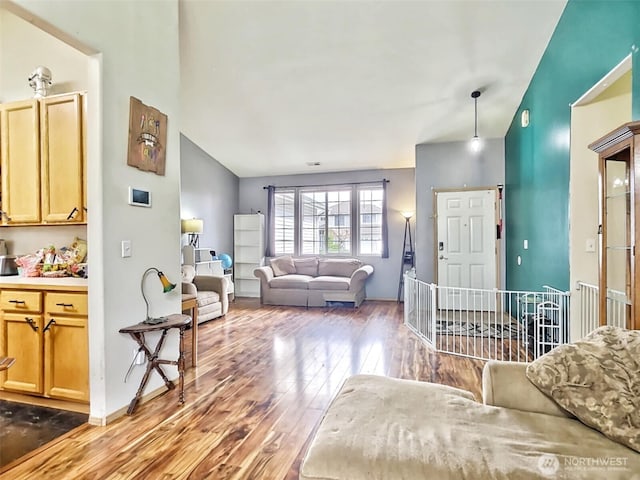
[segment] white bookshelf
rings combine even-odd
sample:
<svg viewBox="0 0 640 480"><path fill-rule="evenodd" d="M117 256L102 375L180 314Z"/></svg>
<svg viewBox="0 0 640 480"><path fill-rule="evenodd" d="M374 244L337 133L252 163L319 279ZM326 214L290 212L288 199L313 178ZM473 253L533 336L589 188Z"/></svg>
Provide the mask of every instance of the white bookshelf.
<svg viewBox="0 0 640 480"><path fill-rule="evenodd" d="M261 214L236 214L234 217L234 274L235 292L236 296L247 297L260 297L260 280L253 275L254 269L264 264L264 216Z"/></svg>

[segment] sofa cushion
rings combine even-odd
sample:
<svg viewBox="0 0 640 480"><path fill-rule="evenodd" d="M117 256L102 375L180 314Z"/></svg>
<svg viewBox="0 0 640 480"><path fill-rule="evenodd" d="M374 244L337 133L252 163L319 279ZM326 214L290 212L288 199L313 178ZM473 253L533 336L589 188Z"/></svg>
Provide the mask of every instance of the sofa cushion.
<svg viewBox="0 0 640 480"><path fill-rule="evenodd" d="M562 407L570 412L585 424L601 432L611 439L640 452L640 331L623 329L611 326L605 326L597 329L583 339L570 344L562 345L547 353L530 364L526 371L527 378L544 393L552 398Z"/></svg>
<svg viewBox="0 0 640 480"><path fill-rule="evenodd" d="M300 469L300 480L382 480L431 479L443 480L482 479L502 480L587 479L628 480L640 467L640 456L576 420L510 409L487 406L474 401L470 393L442 385L359 374L348 379L328 409L319 426ZM617 469L576 467L574 462L614 458L623 464Z"/></svg>
<svg viewBox="0 0 640 480"><path fill-rule="evenodd" d="M310 280L308 288L310 290L330 290L345 291L349 290L350 284L349 278L344 277L328 276L318 276Z"/></svg>
<svg viewBox="0 0 640 480"><path fill-rule="evenodd" d="M295 264L296 273L304 275L317 276L318 274L318 259L314 257L312 258L298 258L294 259L294 266Z"/></svg>
<svg viewBox="0 0 640 480"><path fill-rule="evenodd" d="M318 266L318 275L323 276L334 276L351 277L351 276L355 270L362 266L362 262L356 259L351 258L347 259L339 258L320 258Z"/></svg>
<svg viewBox="0 0 640 480"><path fill-rule="evenodd" d="M198 307L203 307L211 304L220 302L220 297L218 293L214 291L198 291L197 296L197 301Z"/></svg>
<svg viewBox="0 0 640 480"><path fill-rule="evenodd" d="M281 256L270 259L270 265L272 269L275 276L280 276L289 274L293 274L297 273L295 265L291 256Z"/></svg>
<svg viewBox="0 0 640 480"><path fill-rule="evenodd" d="M269 283L270 288L293 289L308 289L308 285L312 277L307 275L292 274L282 276L273 278Z"/></svg>

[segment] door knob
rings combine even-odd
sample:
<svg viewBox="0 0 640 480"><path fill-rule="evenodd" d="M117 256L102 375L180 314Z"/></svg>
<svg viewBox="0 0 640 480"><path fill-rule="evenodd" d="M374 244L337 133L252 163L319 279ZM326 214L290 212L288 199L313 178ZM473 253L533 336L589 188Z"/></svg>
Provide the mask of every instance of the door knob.
<svg viewBox="0 0 640 480"><path fill-rule="evenodd" d="M448 257L444 257L444 255L440 255L439 258L441 260L448 260Z"/></svg>

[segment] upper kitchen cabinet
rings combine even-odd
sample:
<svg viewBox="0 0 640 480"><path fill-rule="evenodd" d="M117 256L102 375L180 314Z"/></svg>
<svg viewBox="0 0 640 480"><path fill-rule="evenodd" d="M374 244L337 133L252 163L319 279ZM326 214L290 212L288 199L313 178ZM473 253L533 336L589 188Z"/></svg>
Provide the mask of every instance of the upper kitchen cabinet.
<svg viewBox="0 0 640 480"><path fill-rule="evenodd" d="M79 94L41 98L40 105L41 159L42 223L84 222L83 195L83 159L82 100Z"/></svg>
<svg viewBox="0 0 640 480"><path fill-rule="evenodd" d="M85 177L83 135L82 94L75 93L0 105L0 144L0 173L2 177L2 225L85 223L86 219L84 205Z"/></svg>
<svg viewBox="0 0 640 480"><path fill-rule="evenodd" d="M1 185L1 217L2 224L41 223L40 146L39 113L39 104L37 99L4 104L0 104L0 174L2 178Z"/></svg>

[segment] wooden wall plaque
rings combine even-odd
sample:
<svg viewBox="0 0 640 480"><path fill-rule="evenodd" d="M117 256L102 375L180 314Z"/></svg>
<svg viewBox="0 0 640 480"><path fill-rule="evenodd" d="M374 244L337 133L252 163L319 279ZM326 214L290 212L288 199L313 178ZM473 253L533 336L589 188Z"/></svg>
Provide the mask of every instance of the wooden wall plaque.
<svg viewBox="0 0 640 480"><path fill-rule="evenodd" d="M155 108L144 104L138 99L130 96L130 116L128 150L127 164L141 170L155 173L164 176L165 172L167 128L167 116Z"/></svg>

